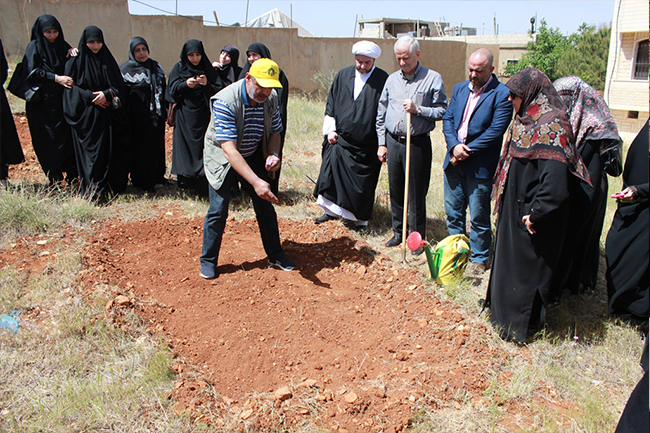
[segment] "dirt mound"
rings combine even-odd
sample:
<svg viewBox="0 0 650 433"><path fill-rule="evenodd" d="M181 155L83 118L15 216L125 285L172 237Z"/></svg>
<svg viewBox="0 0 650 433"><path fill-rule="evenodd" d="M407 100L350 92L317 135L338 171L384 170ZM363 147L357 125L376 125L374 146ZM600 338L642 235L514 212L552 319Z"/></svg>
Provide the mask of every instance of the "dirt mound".
<svg viewBox="0 0 650 433"><path fill-rule="evenodd" d="M491 364L503 362L502 355L488 348L489 332L449 302L442 302L424 289L417 270L396 265L336 225L320 225L280 220L280 230L285 251L297 263L298 271L289 272L268 268L255 220L228 221L215 281L205 281L198 274L203 219L186 219L169 212L157 219L104 226L88 248L83 283L89 291L106 283L118 286L155 333L164 335L178 355L177 371L180 375L173 394L179 410L195 411L218 423L229 412L268 428L311 421L332 428L339 426L348 431L398 430L409 421L411 404L425 398L430 406L447 405L451 400L479 397L488 384L483 372L491 370Z"/></svg>
<svg viewBox="0 0 650 433"><path fill-rule="evenodd" d="M311 222L279 221L281 236L286 253L297 263L298 271L288 272L268 268L255 220L227 221L216 281L207 281L198 276L203 218L182 218L182 212L164 209L158 218L125 223L109 222L101 226L87 248L81 279L85 291L105 290L107 283L116 286L113 300L106 305L107 319L119 325L127 312L134 311L146 321L152 333L162 336L174 350L177 380L171 397L178 412L189 412L193 418L234 429L233 419L267 431L309 425L341 432L398 431L410 422L413 405L421 403L433 409L459 404L469 399L481 405L481 395L489 383L483 372L495 370L493 363L502 364L505 355L489 347L490 334L484 325L449 302L442 301L423 286L420 271L394 263L337 224L316 225ZM33 152L25 115L15 116L27 163L10 167L10 178L47 183ZM40 244L35 240L24 240L0 255L0 266L11 264L36 272L47 266L48 254L28 254L26 250ZM48 240L47 247L53 249L53 242L67 242L76 235L68 231ZM171 153L171 131L167 130L168 161Z"/></svg>

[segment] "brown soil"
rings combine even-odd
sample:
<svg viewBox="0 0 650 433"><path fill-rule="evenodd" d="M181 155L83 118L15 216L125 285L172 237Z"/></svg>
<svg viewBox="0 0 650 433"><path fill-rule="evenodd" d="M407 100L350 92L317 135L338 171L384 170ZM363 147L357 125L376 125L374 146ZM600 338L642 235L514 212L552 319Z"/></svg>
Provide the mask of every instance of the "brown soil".
<svg viewBox="0 0 650 433"><path fill-rule="evenodd" d="M145 320L152 333L163 337L174 351L177 380L171 395L177 409L217 426L233 427L233 419L265 431L311 425L336 432L400 431L411 421L413 408L423 405L432 409L454 407L469 401L480 404L489 379L484 373L497 370L507 357L487 342L492 337L485 325L449 301L440 300L421 280L423 265L413 269L390 260L335 222L325 224L280 220L279 227L285 252L297 263L298 271L289 272L268 268L255 220L228 220L216 280L207 281L198 276L203 218L186 218L176 209L161 209L157 218L132 222L108 221L95 231L84 256L85 266L80 276L84 291L93 292L112 284L115 299L106 304L106 319L129 329L122 317L132 309ZM49 255L35 254L39 248L52 248L53 239L46 247L25 239L12 249L0 252L0 266L18 262L28 270L44 269ZM45 181L34 157L23 117L16 118L28 162L11 168L10 177ZM71 233L59 236L59 242L75 236Z"/></svg>

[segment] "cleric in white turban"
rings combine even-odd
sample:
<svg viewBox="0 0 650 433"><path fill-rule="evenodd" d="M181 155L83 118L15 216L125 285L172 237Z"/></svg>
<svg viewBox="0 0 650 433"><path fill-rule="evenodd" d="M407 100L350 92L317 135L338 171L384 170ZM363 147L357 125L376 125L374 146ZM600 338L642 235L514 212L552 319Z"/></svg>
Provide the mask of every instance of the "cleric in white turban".
<svg viewBox="0 0 650 433"><path fill-rule="evenodd" d="M359 41L353 45L352 50L352 54L357 55L361 55L369 57L376 59L380 57L382 51L380 47L376 44L372 42L368 41Z"/></svg>
<svg viewBox="0 0 650 433"><path fill-rule="evenodd" d="M361 41L353 44L354 65L342 69L336 74L328 96L323 124L323 135L322 164L314 192L318 205L322 208L324 213L313 220L319 224L337 218L343 218L348 226L354 230L365 231L372 214L376 188L382 164L377 156L378 146L378 137L376 131L376 116L379 99L388 76L386 72L375 66L375 60L382 54L379 46L369 41Z"/></svg>

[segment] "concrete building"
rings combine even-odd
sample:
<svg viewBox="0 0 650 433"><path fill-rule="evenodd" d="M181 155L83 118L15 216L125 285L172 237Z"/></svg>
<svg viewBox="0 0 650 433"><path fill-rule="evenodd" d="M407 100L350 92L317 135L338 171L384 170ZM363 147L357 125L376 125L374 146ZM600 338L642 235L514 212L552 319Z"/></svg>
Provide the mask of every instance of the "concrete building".
<svg viewBox="0 0 650 433"><path fill-rule="evenodd" d="M500 34L498 35L478 35L456 36L446 36L439 38L440 40L451 41L458 41L480 46L486 45L497 45L499 48L498 56L496 52L495 54L495 73L500 76L509 62L516 62L520 60L522 55L527 51L527 43L535 41L536 35L524 34ZM498 63L496 60L496 57L498 57Z"/></svg>
<svg viewBox="0 0 650 433"><path fill-rule="evenodd" d="M358 20L359 34L359 38L379 38L384 39L397 38L403 35L409 34L417 38L428 37L435 37L444 35L445 29L449 27L449 23L430 21L390 18L376 18L374 19L366 19Z"/></svg>
<svg viewBox="0 0 650 433"><path fill-rule="evenodd" d="M624 138L630 138L636 135L649 117L649 90L648 67L649 52L648 43L649 21L649 2L645 0L615 0L604 96L616 120L619 130Z"/></svg>

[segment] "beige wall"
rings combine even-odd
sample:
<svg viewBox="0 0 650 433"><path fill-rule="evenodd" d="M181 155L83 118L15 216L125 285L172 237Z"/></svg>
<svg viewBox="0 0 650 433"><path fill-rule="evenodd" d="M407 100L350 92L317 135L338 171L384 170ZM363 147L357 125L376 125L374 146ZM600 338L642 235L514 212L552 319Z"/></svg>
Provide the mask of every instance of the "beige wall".
<svg viewBox="0 0 650 433"><path fill-rule="evenodd" d="M240 65L244 62L245 50L250 43L258 41L265 43L288 78L292 89L310 93L318 90L318 85L311 79L316 71L336 71L353 64L354 58L350 51L356 38L299 38L296 29L262 29L204 26L200 17L152 16L133 16L129 14L126 0L80 0L63 2L58 0L2 0L2 12L0 16L0 35L7 54L22 54L29 41L31 27L38 16L44 13L49 13L57 17L62 25L66 39L72 46L76 46L84 26L91 24L98 25L103 31L107 45L120 65L128 59L128 42L132 36L142 36L149 42L152 57L161 63L167 74L178 60L183 43L188 39L195 38L203 41L208 57L213 61L217 59L220 49L227 44L234 44L241 50ZM480 45L457 41L445 41L423 40L421 44L421 64L442 74L446 92L450 95L454 84L466 79L466 60L470 52ZM391 73L398 69L393 52L394 40L375 39L376 43L382 48L383 54L377 62L377 66ZM493 50L498 54L498 45L484 45Z"/></svg>
<svg viewBox="0 0 650 433"><path fill-rule="evenodd" d="M649 23L648 18L648 0L616 0L614 9L608 61L604 97L614 116L621 135L636 134L648 118L649 114L649 79L641 80L633 79L635 57L638 42L648 38ZM638 119L629 118L630 112L638 112Z"/></svg>

